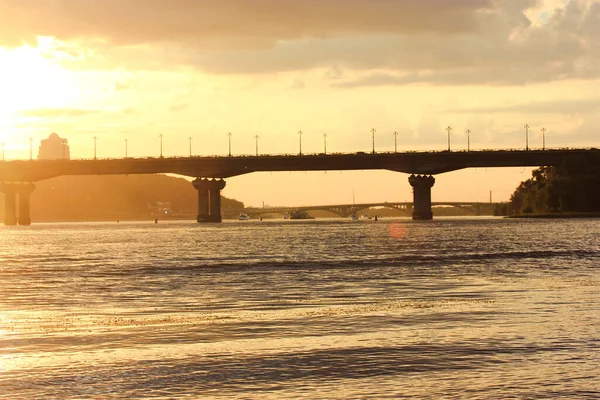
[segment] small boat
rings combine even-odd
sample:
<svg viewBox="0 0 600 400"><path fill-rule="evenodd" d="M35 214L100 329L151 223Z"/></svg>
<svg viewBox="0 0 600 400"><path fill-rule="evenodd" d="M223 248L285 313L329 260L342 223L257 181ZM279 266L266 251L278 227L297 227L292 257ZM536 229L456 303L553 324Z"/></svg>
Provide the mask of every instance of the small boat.
<svg viewBox="0 0 600 400"><path fill-rule="evenodd" d="M244 213L240 213L238 219L241 220L249 220L250 218L248 214Z"/></svg>
<svg viewBox="0 0 600 400"><path fill-rule="evenodd" d="M351 215L351 219L354 221L359 219L359 215L356 212L356 208L355 193L353 188L353 208L354 210L352 214Z"/></svg>

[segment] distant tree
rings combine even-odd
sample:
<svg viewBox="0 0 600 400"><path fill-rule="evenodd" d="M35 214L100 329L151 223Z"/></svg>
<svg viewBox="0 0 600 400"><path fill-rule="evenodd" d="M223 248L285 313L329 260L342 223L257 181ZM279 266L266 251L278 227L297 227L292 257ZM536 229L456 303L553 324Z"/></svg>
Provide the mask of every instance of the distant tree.
<svg viewBox="0 0 600 400"><path fill-rule="evenodd" d="M600 211L600 164L585 157L567 158L559 167L542 167L532 171L532 178L521 183L512 195L510 201L510 209L516 214L563 212L587 212Z"/></svg>

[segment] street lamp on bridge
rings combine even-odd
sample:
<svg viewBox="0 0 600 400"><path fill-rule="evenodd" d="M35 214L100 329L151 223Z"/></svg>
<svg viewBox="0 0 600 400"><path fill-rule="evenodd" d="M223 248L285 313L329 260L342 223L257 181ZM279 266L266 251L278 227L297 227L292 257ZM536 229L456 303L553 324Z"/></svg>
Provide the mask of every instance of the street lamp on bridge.
<svg viewBox="0 0 600 400"><path fill-rule="evenodd" d="M396 132L393 133L394 137L394 153L397 153L397 139L398 133Z"/></svg>
<svg viewBox="0 0 600 400"><path fill-rule="evenodd" d="M471 132L468 128L465 133L467 134L468 146L467 151L470 151L470 134Z"/></svg>
<svg viewBox="0 0 600 400"><path fill-rule="evenodd" d="M128 158L128 139L124 139L125 143L125 158Z"/></svg>
<svg viewBox="0 0 600 400"><path fill-rule="evenodd" d="M299 154L301 157L302 153L302 133L303 135L302 131L300 131L298 132L299 138Z"/></svg>
<svg viewBox="0 0 600 400"><path fill-rule="evenodd" d="M160 143L160 158L163 158L163 139L164 135L162 134L159 135Z"/></svg>
<svg viewBox="0 0 600 400"><path fill-rule="evenodd" d="M524 127L526 131L526 150L529 150L528 143L528 131L530 127L527 123Z"/></svg>
<svg viewBox="0 0 600 400"><path fill-rule="evenodd" d="M93 157L95 161L97 158L97 137L95 136L93 137L94 143L94 157Z"/></svg>
<svg viewBox="0 0 600 400"><path fill-rule="evenodd" d="M372 154L375 154L375 135L376 131L374 128L371 130L372 136Z"/></svg>
<svg viewBox="0 0 600 400"><path fill-rule="evenodd" d="M190 137L188 138L189 144L189 156L191 159L192 155L192 137Z"/></svg>
<svg viewBox="0 0 600 400"><path fill-rule="evenodd" d="M542 134L542 139L543 143L542 150L545 150L545 135L546 129L544 126L541 130Z"/></svg>
<svg viewBox="0 0 600 400"><path fill-rule="evenodd" d="M4 163L5 159L5 144L3 141L2 146L2 160Z"/></svg>
<svg viewBox="0 0 600 400"><path fill-rule="evenodd" d="M259 136L257 135L255 135L255 153L257 157L258 155L258 142Z"/></svg>
<svg viewBox="0 0 600 400"><path fill-rule="evenodd" d="M448 151L450 151L451 147L450 149L450 145L451 131L452 129L449 125L446 129L448 132Z"/></svg>
<svg viewBox="0 0 600 400"><path fill-rule="evenodd" d="M31 138L29 138L30 146L30 160L32 160L32 148L33 144L32 146L33 139Z"/></svg>
<svg viewBox="0 0 600 400"><path fill-rule="evenodd" d="M230 157L232 156L231 149L231 140L232 134L230 131L228 134L228 156Z"/></svg>
<svg viewBox="0 0 600 400"><path fill-rule="evenodd" d="M327 154L327 139L328 135L325 133L324 135L323 133L324 143L324 154Z"/></svg>

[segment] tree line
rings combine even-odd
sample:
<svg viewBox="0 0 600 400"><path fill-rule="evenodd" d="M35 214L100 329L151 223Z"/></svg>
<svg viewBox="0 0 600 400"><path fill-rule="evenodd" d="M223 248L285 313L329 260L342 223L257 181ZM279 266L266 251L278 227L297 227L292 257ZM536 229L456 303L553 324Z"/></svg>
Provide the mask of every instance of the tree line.
<svg viewBox="0 0 600 400"><path fill-rule="evenodd" d="M591 157L581 156L579 157L565 159L561 165L554 167L540 167L532 172L532 178L520 183L512 195L509 202L497 206L495 215L536 214L574 212L600 212L600 161Z"/></svg>

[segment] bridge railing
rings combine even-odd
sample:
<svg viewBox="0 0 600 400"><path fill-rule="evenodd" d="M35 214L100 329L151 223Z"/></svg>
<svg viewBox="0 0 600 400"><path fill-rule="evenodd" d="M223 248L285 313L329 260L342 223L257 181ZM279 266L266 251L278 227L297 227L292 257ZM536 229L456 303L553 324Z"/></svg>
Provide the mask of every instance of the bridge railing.
<svg viewBox="0 0 600 400"><path fill-rule="evenodd" d="M222 154L202 155L198 154L190 156L182 155L169 156L121 157L98 157L94 158L86 157L63 159L42 160L34 159L31 161L92 161L115 160L154 160L197 159L205 159L210 158L214 159L245 158L251 159L258 157L303 157L326 156L341 156L358 155L362 156L383 155L406 154L430 154L451 153L456 154L479 153L526 152L541 151L546 152L579 150L600 151L595 147L584 147L580 148L566 147L548 147L544 149L531 149L527 150L523 148L491 149L485 149L469 150L465 149L445 150L405 150L396 152L392 151L362 152L363 151L351 152L305 153L301 155L298 153L276 153L254 154ZM6 159L0 162L23 161L30 161L30 159Z"/></svg>

